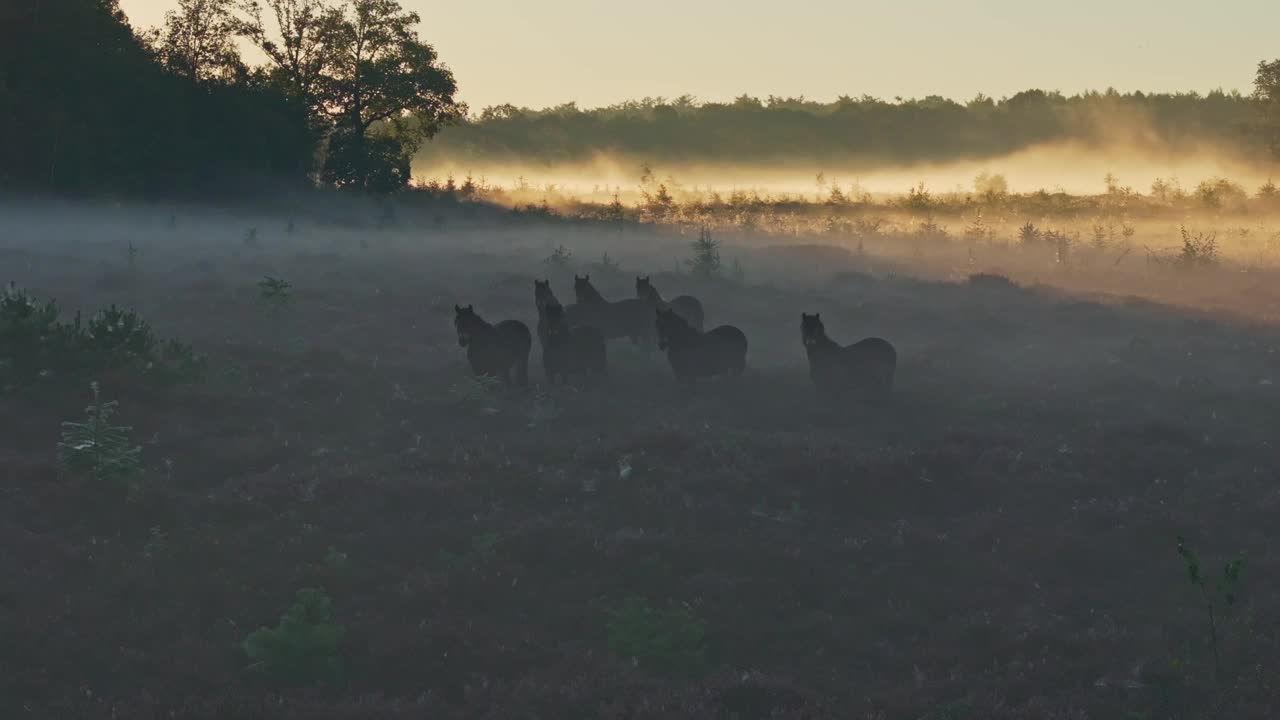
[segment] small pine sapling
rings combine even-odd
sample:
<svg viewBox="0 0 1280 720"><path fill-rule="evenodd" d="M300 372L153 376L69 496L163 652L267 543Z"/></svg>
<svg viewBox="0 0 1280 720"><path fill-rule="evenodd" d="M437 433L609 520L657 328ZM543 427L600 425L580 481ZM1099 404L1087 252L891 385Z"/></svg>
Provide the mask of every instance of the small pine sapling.
<svg viewBox="0 0 1280 720"><path fill-rule="evenodd" d="M692 256L686 263L690 269L690 273L695 277L702 279L710 279L719 276L722 270L722 262L720 254L720 241L713 238L709 229L703 227L699 232L699 238L691 244Z"/></svg>
<svg viewBox="0 0 1280 720"><path fill-rule="evenodd" d="M118 405L117 401L101 402L98 383L92 382L93 403L85 408L86 417L84 422L63 422L61 438L57 445L58 459L62 466L71 473L88 478L99 484L114 484L133 494L137 491L136 479L140 469L141 447L130 443L131 426L115 426L111 422Z"/></svg>

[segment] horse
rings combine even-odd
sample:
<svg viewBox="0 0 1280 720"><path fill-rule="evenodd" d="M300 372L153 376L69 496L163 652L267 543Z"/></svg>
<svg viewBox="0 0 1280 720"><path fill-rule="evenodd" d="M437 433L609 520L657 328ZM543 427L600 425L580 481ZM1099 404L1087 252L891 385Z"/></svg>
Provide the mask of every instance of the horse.
<svg viewBox="0 0 1280 720"><path fill-rule="evenodd" d="M663 299L659 292L648 277L641 278L637 276L635 281L636 297L649 303L655 307L673 310L682 317L695 329L701 331L704 326L704 311L701 302L695 297L688 295L677 296L668 302Z"/></svg>
<svg viewBox="0 0 1280 720"><path fill-rule="evenodd" d="M818 392L828 396L850 393L881 402L890 396L895 378L897 354L892 344L880 337L870 337L847 346L842 346L827 336L819 314L810 315L802 313L801 338L808 357L811 378Z"/></svg>
<svg viewBox="0 0 1280 720"><path fill-rule="evenodd" d="M565 322L572 326L594 326L593 308L575 304L564 306L559 302L551 288L548 280L534 280L535 288L534 299L539 318L537 326L537 333L541 344L545 347L547 340L547 330L546 309L551 306L562 307Z"/></svg>
<svg viewBox="0 0 1280 720"><path fill-rule="evenodd" d="M495 324L488 323L476 313L471 305L464 307L455 305L455 328L457 332L459 346L467 348L467 357L474 374L478 376L487 375L497 377L506 385L517 384L523 387L528 387L528 358L532 345L532 337L526 325L519 320L505 320Z"/></svg>
<svg viewBox="0 0 1280 720"><path fill-rule="evenodd" d="M638 299L626 299L614 302L606 300L591 284L589 275L581 277L575 275L574 287L577 304L584 314L575 318L575 323L596 327L602 331L607 339L630 338L633 343L640 345L649 344L653 338L652 309L648 303Z"/></svg>
<svg viewBox="0 0 1280 720"><path fill-rule="evenodd" d="M567 380L572 374L604 374L607 366L606 342L603 333L597 328L571 325L567 322L564 310L559 304L546 306L544 313L547 329L547 336L543 343L543 365L549 382L554 383L557 377Z"/></svg>
<svg viewBox="0 0 1280 720"><path fill-rule="evenodd" d="M686 320L673 310L656 307L656 327L659 349L666 351L669 362L678 381L692 384L696 379L721 375L740 376L745 370L748 345L746 336L739 328L729 325L723 325L706 332L702 332L692 327Z"/></svg>

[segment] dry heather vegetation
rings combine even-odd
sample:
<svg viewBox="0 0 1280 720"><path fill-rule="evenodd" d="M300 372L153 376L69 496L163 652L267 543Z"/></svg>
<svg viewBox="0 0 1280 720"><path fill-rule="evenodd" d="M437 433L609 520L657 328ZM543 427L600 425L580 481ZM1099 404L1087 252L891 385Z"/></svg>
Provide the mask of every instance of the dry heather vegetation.
<svg viewBox="0 0 1280 720"><path fill-rule="evenodd" d="M1268 717L1280 703L1280 585L1280 462L1275 441L1280 373L1276 221L1262 197L1196 210L1120 189L1096 198L1033 196L858 198L823 204L751 198L660 200L655 187L644 204L508 211L431 189L379 210L341 204L252 215L197 210L29 207L8 212L0 231L0 265L17 284L0 309L0 465L4 471L0 526L0 717L217 718L1130 718ZM679 390L662 356L614 343L606 382L547 388L534 352L535 389L526 394L470 378L451 324L455 302L534 326L533 279L545 277L567 303L574 272L586 272L608 298L631 297L635 274L649 275L665 295L697 294L712 325L734 323L751 339L747 375ZM887 408L829 407L811 389L799 336L800 313L818 311L839 343L879 334L899 348L897 394Z"/></svg>

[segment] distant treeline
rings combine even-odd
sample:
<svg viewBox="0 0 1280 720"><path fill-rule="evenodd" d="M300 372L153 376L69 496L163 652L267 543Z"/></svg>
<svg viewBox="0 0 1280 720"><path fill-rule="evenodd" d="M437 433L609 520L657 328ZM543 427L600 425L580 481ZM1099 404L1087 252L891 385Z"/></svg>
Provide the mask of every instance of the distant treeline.
<svg viewBox="0 0 1280 720"><path fill-rule="evenodd" d="M587 161L600 154L617 154L654 162L759 163L840 163L850 166L992 157L1042 143L1071 140L1098 146L1117 142L1176 149L1204 142L1243 149L1251 142L1250 129L1256 114L1255 100L1238 93L1121 94L1112 90L1071 96L1031 89L1000 100L980 96L964 104L940 97L887 101L871 97L842 97L830 104L775 96L763 101L745 95L730 103L700 103L687 96L673 100L649 99L584 111L572 103L540 111L505 105L491 108L444 132L418 154L418 161L569 163Z"/></svg>
<svg viewBox="0 0 1280 720"><path fill-rule="evenodd" d="M28 192L146 194L204 194L267 181L305 183L316 143L308 127L306 107L294 101L262 75L245 74L235 82L203 83L167 69L129 26L114 0L6 0L0 14L0 188Z"/></svg>

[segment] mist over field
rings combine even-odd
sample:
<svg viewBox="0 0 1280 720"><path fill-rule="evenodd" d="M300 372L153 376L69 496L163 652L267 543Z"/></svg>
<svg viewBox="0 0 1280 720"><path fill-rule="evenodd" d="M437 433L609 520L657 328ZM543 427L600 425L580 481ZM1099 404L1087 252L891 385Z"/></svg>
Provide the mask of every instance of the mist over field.
<svg viewBox="0 0 1280 720"><path fill-rule="evenodd" d="M113 0L19 1L0 24L0 582L0 718L166 718L188 720L451 718L1134 719L1273 718L1280 707L1280 523L1280 186L1280 61L1259 63L1253 93L1026 92L1003 98L643 100L602 108L466 108L465 77L418 34L436 27L394 0L181 0L157 29L132 26Z"/></svg>
<svg viewBox="0 0 1280 720"><path fill-rule="evenodd" d="M1162 95L1095 93L1076 96L1030 91L996 101L981 96L964 104L938 97L888 102L868 97L821 103L798 98L740 98L732 103L699 103L691 98L653 99L586 111L571 105L539 111L505 106L488 108L443 133L417 153L413 164L419 178L474 177L507 186L518 179L536 186L555 185L574 194L604 187L631 190L643 166L686 185L721 190L748 188L787 193L811 193L815 175L822 172L828 181L853 183L870 192L901 193L921 181L938 190L968 188L979 172L1003 174L1013 191L1058 190L1077 194L1102 191L1102 178L1109 173L1142 191L1158 178L1180 178L1184 183L1225 176L1256 186L1269 178L1274 165L1258 152L1255 108L1238 93Z"/></svg>
<svg viewBox="0 0 1280 720"><path fill-rule="evenodd" d="M522 183L536 190L551 188L559 194L604 201L616 194L633 201L638 194L639 179L646 167L664 179L674 179L673 189L728 192L739 189L812 198L818 191L814 180L820 172L828 182L878 195L900 195L919 183L943 192L972 192L974 179L984 173L1002 175L1013 192L1033 192L1041 189L1074 194L1092 194L1105 190L1104 177L1111 174L1130 187L1146 190L1158 179L1176 179L1191 186L1205 179L1229 178L1253 189L1273 178L1275 167L1243 157L1233 148L1203 146L1188 150L1155 149L1120 146L1098 147L1081 143L1065 142L1030 147L1003 155L947 161L918 161L907 164L861 165L814 159L763 165L729 160L722 162L649 161L643 156L598 155L585 162L554 163L440 158L416 161L414 172L417 177L440 180L451 177L460 183L468 176L496 186L515 188Z"/></svg>

